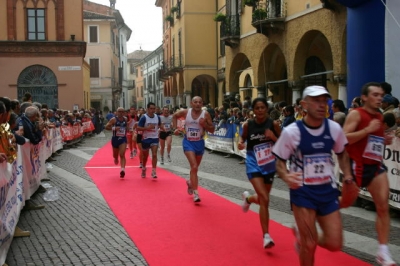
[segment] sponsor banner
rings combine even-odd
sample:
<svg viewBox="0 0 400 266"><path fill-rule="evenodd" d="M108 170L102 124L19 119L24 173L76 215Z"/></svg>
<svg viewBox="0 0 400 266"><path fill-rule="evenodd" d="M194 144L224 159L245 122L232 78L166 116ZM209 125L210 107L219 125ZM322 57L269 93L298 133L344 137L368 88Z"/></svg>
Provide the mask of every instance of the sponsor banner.
<svg viewBox="0 0 400 266"><path fill-rule="evenodd" d="M63 148L63 140L61 135L61 131L60 128L53 128L51 130L53 137L52 153L53 153Z"/></svg>
<svg viewBox="0 0 400 266"><path fill-rule="evenodd" d="M385 147L383 164L384 163L387 168L387 171L389 182L390 191L389 196L389 204L395 208L400 209L400 155L399 157L400 151L400 138L394 137L392 144ZM371 197L367 191L364 193Z"/></svg>
<svg viewBox="0 0 400 266"><path fill-rule="evenodd" d="M92 122L93 121L85 121L87 122L82 122L82 129L84 133L93 131L95 128Z"/></svg>
<svg viewBox="0 0 400 266"><path fill-rule="evenodd" d="M243 150L239 150L238 147L238 143L240 139L239 137L242 135L243 128L242 125L235 125L235 129L234 146L234 153L239 156L243 158L246 158L246 146L245 147ZM246 141L245 144L246 145Z"/></svg>
<svg viewBox="0 0 400 266"><path fill-rule="evenodd" d="M226 124L226 123L221 125L219 129L212 133L207 132L205 138L205 144L206 148L208 148L212 150L217 151L229 153L234 153L233 145L235 132L235 126L237 125L230 124ZM216 123L214 127L217 127Z"/></svg>
<svg viewBox="0 0 400 266"><path fill-rule="evenodd" d="M64 125L60 126L60 127L62 138L65 141L69 141L73 139L72 131L72 127L68 126L65 126Z"/></svg>

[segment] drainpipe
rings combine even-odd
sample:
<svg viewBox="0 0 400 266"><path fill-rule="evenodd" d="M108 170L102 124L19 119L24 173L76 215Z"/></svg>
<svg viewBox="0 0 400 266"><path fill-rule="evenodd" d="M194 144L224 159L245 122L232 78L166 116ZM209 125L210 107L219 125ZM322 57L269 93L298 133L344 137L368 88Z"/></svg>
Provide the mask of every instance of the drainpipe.
<svg viewBox="0 0 400 266"><path fill-rule="evenodd" d="M218 106L219 91L218 82L218 70L219 70L218 66L218 62L219 52L218 48L220 41L219 43L218 28L219 24L220 23L216 22L216 59L216 90L214 88L214 92L216 91L217 93L217 95L214 95L215 99L214 100L214 108ZM218 0L215 0L216 6L216 14L218 11Z"/></svg>

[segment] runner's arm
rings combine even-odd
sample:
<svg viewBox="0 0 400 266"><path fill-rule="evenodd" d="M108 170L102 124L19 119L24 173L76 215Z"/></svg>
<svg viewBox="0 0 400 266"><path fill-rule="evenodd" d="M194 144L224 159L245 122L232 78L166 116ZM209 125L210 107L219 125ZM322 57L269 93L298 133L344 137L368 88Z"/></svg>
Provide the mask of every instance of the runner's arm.
<svg viewBox="0 0 400 266"><path fill-rule="evenodd" d="M245 148L245 144L244 143L246 142L248 130L248 123L249 122L245 121L242 126L243 127L242 130L242 134L239 138L238 147L239 150L243 150Z"/></svg>
<svg viewBox="0 0 400 266"><path fill-rule="evenodd" d="M111 119L110 119L106 125L105 128L107 130L112 130L115 124L115 117Z"/></svg>
<svg viewBox="0 0 400 266"><path fill-rule="evenodd" d="M204 129L209 132L212 133L216 132L215 131L215 127L212 121L211 116L208 112L205 112L205 120Z"/></svg>

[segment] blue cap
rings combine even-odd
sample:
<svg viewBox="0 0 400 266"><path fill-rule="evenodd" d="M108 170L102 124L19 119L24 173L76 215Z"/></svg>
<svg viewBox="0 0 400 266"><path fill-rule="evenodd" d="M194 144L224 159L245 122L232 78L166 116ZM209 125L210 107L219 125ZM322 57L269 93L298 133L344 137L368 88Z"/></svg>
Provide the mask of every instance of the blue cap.
<svg viewBox="0 0 400 266"><path fill-rule="evenodd" d="M394 103L394 99L391 95L387 94L385 95L384 96L382 100L382 102L385 102L390 104Z"/></svg>

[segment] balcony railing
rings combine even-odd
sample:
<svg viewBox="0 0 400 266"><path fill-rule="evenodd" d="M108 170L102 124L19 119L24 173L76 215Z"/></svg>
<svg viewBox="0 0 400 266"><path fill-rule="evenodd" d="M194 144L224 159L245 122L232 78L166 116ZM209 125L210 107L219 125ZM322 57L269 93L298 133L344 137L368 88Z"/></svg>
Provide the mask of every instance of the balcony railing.
<svg viewBox="0 0 400 266"><path fill-rule="evenodd" d="M267 36L273 33L281 32L285 29L286 7L286 0L267 0L264 2L258 2L257 7L253 10L252 19L252 25L256 28L258 33L261 33Z"/></svg>
<svg viewBox="0 0 400 266"><path fill-rule="evenodd" d="M221 22L220 29L220 38L223 42L224 40L225 45L232 47L237 47L240 41L240 17L237 13L237 15L233 15L227 16L226 20Z"/></svg>

